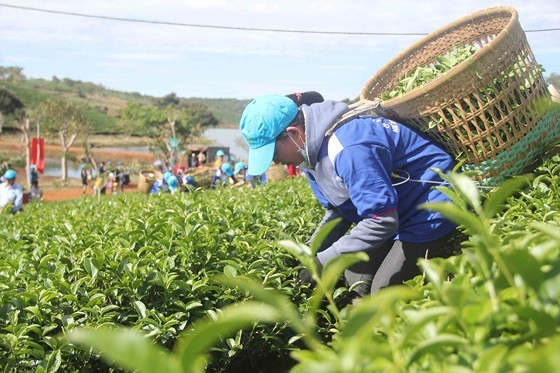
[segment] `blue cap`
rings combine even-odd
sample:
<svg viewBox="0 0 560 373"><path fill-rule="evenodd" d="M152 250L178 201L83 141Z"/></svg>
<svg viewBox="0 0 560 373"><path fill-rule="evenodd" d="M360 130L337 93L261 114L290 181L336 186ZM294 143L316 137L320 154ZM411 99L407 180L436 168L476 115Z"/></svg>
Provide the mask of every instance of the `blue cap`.
<svg viewBox="0 0 560 373"><path fill-rule="evenodd" d="M38 167L34 164L31 164L30 167L30 169L35 169Z"/></svg>
<svg viewBox="0 0 560 373"><path fill-rule="evenodd" d="M166 180L168 184L170 191L173 191L179 188L179 186L178 181L176 177L172 175L170 175Z"/></svg>
<svg viewBox="0 0 560 373"><path fill-rule="evenodd" d="M224 151L220 149L221 150L219 150L216 152L216 156L225 156L225 155Z"/></svg>
<svg viewBox="0 0 560 373"><path fill-rule="evenodd" d="M243 170L247 168L245 164L246 163L241 162L237 162L235 165L234 174L238 174L241 170Z"/></svg>
<svg viewBox="0 0 560 373"><path fill-rule="evenodd" d="M289 97L278 95L267 95L256 98L248 104L243 113L240 122L240 130L243 137L249 146L249 164L248 173L251 175L259 175L265 172L269 167L273 159L275 150L275 140L288 126L294 119L298 113L298 109L295 103Z"/></svg>
<svg viewBox="0 0 560 373"><path fill-rule="evenodd" d="M12 179L16 178L16 171L10 169L6 171L3 176L4 179Z"/></svg>
<svg viewBox="0 0 560 373"><path fill-rule="evenodd" d="M221 169L226 175L231 177L232 176L234 175L234 171L230 163L225 163L221 165Z"/></svg>

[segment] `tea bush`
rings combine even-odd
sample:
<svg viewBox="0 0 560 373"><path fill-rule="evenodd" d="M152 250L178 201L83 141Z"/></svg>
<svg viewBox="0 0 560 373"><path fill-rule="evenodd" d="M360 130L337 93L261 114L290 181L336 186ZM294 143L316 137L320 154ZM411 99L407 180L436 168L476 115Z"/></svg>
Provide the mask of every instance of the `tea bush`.
<svg viewBox="0 0 560 373"><path fill-rule="evenodd" d="M190 194L149 196L133 194L97 199L87 198L72 202L27 205L22 214L0 216L0 366L16 370L43 368L48 371L79 371L91 364L91 370L104 365L90 352L84 352L67 342L64 337L71 329L82 326L127 326L144 333L158 343L171 349L179 333L202 316L217 317L224 306L247 298L249 294L211 283L210 278L219 273L231 277L246 275L266 287L277 289L295 301L305 297L295 285L295 260L275 243L285 235L305 241L322 213L302 179L244 190L197 191ZM257 326L216 348L214 364L220 369L244 359L255 359L261 354L286 350L287 341L293 334L282 325L272 326Z"/></svg>
<svg viewBox="0 0 560 373"><path fill-rule="evenodd" d="M537 177L512 178L488 194L481 194L476 185L466 175L449 175L453 188L446 191L453 203L425 206L439 211L458 223L468 235L462 254L445 259L421 260L424 275L409 281L407 285L388 288L351 306L340 309L334 300L337 290L335 284L344 267L361 258L359 254L338 257L327 265L319 276L312 259L317 248L305 246L294 241L285 241L281 244L309 269L318 283L303 311L286 296L274 289L265 289L253 280L237 278L221 280L224 285L250 292L256 299L226 307L218 319L198 323L193 329L183 333L181 341L171 353L158 349L148 341L125 330L77 330L70 339L85 346L93 346L108 359L130 369L137 369L143 372L157 372L149 363L136 363L131 357L135 351L147 352L150 361L160 361L158 368L171 372L200 372L206 369L207 351L222 339L259 321L271 323L286 322L304 343L306 348L290 353L297 362L292 372L371 372L384 371L407 372L506 372L557 372L560 341L560 308L558 301L560 294L560 201L558 192L560 177L560 157L556 156L539 168ZM320 331L325 319L329 321L333 339L326 342ZM121 343L134 340L134 345Z"/></svg>
<svg viewBox="0 0 560 373"><path fill-rule="evenodd" d="M251 191L198 192L191 195L145 198L138 196L37 207L14 217L2 217L0 277L2 304L0 312L2 364L9 368L43 371L108 368L96 359L98 353L116 367L144 372L236 371L236 358L255 360L260 353L292 351L293 372L423 372L427 371L482 372L556 372L560 345L560 197L560 156L555 156L540 167L534 177L512 178L490 193L482 193L466 175L449 175L452 188L446 191L453 203L425 205L457 222L469 238L463 242L463 254L444 259L420 260L424 273L402 286L388 288L351 306L337 301L349 290L337 287L341 272L364 255L343 255L328 263L319 276L312 259L319 245L302 245L322 213L302 180L274 184ZM298 261L307 267L318 282L311 293L293 283Z"/></svg>

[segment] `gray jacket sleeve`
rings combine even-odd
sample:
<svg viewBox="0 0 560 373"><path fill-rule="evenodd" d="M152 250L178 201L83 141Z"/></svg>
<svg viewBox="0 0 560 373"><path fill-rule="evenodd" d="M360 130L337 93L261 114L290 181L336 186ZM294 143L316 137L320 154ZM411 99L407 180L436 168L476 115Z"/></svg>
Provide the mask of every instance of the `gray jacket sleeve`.
<svg viewBox="0 0 560 373"><path fill-rule="evenodd" d="M326 224L334 219L341 218L340 222L333 228L321 243L318 251L320 252L331 246L335 242L345 235L352 223L342 217L342 215L336 210L326 210L325 214L322 220L306 244L310 246L316 237L319 230Z"/></svg>
<svg viewBox="0 0 560 373"><path fill-rule="evenodd" d="M329 247L318 254L319 261L324 265L334 257L343 254L364 251L374 250L393 237L397 234L399 226L398 216L396 212L379 217L365 219L359 222L350 232L350 234L341 237Z"/></svg>

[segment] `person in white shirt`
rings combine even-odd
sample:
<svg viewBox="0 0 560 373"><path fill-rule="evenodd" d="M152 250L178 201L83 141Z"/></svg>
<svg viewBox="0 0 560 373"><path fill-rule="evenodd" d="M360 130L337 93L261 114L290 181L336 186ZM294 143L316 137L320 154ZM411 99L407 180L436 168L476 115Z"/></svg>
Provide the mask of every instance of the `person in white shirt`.
<svg viewBox="0 0 560 373"><path fill-rule="evenodd" d="M20 210L21 210L23 203L23 188L18 184L15 181L17 175L15 171L10 169L4 173L3 178L6 181L0 185L0 210L11 206L10 213L14 214Z"/></svg>

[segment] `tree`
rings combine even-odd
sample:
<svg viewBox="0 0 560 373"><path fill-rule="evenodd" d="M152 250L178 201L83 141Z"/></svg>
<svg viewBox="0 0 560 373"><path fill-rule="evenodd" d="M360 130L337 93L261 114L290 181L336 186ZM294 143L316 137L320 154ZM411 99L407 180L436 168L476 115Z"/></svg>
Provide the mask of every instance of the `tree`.
<svg viewBox="0 0 560 373"><path fill-rule="evenodd" d="M5 115L14 114L18 111L24 109L24 104L14 95L10 92L4 89L0 89L0 133L2 133L5 119Z"/></svg>
<svg viewBox="0 0 560 373"><path fill-rule="evenodd" d="M36 111L39 123L47 136L58 137L61 143L62 150L61 165L62 174L60 179L64 180L67 179L67 160L70 148L74 143L78 136L87 137L90 128L83 115L82 107L65 101L60 99L49 99L38 106Z"/></svg>
<svg viewBox="0 0 560 373"><path fill-rule="evenodd" d="M191 104L181 103L177 106L169 105L162 108L134 103L130 103L119 112L119 117L127 133L144 133L155 140L151 147L152 151L170 167L174 166L178 155L187 143L195 137L200 135L205 128L217 125L219 122L205 106L200 104Z"/></svg>
<svg viewBox="0 0 560 373"><path fill-rule="evenodd" d="M218 125L219 121L210 111L207 106L201 103L195 103L183 102L178 105L180 109L184 110L191 116L193 121L197 122L201 127L202 129L206 129L210 127L214 127Z"/></svg>
<svg viewBox="0 0 560 373"><path fill-rule="evenodd" d="M160 108L164 108L169 106L173 106L174 107L178 105L179 105L180 101L176 94L172 92L162 98L157 100L156 105Z"/></svg>
<svg viewBox="0 0 560 373"><path fill-rule="evenodd" d="M170 105L163 109L166 120L165 125L159 127L159 142L165 144L167 151L167 161L171 167L175 165L178 155L185 147L187 143L192 141L194 137L200 136L205 128L217 125L219 122L205 105L182 102L175 107Z"/></svg>
<svg viewBox="0 0 560 373"><path fill-rule="evenodd" d="M163 121L164 119L158 109L151 106L140 104L136 102L128 102L126 106L118 111L117 116L126 136L141 135L150 137L154 137L158 134L154 129L154 124Z"/></svg>
<svg viewBox="0 0 560 373"><path fill-rule="evenodd" d="M6 81L9 82L20 82L25 80L26 78L24 74L23 73L23 68L19 67L11 66L13 67L4 67L0 66L0 80Z"/></svg>
<svg viewBox="0 0 560 373"><path fill-rule="evenodd" d="M551 84L553 84L556 89L560 90L560 74L555 73L551 73L548 77L545 78L546 83Z"/></svg>

